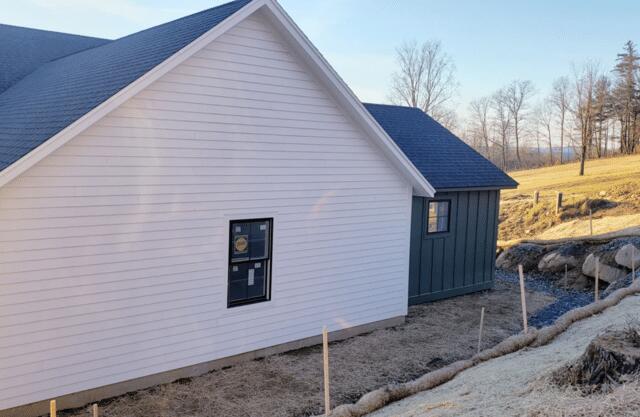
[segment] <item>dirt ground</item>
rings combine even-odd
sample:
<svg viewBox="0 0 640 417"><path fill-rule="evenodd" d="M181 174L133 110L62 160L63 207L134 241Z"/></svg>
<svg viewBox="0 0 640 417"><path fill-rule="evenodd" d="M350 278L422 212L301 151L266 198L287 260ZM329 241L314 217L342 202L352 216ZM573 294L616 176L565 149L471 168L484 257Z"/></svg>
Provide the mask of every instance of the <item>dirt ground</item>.
<svg viewBox="0 0 640 417"><path fill-rule="evenodd" d="M472 356L476 352L480 309L484 306L486 310L483 349L492 346L522 329L518 288L514 285L498 281L494 290L412 307L404 325L376 331L330 345L330 365L332 404L336 405L357 400L364 393L393 382L404 382L460 359ZM225 417L306 416L323 412L321 348L311 347L241 364L187 380L183 380L100 402L100 417ZM531 291L528 295L528 309L531 314L554 301L552 297ZM88 408L58 414L63 417L89 417L90 413Z"/></svg>
<svg viewBox="0 0 640 417"><path fill-rule="evenodd" d="M598 228L597 232L617 231L615 222L628 224L631 219L615 219L619 216L636 215L640 214L640 155L587 161L585 177L577 176L578 167L576 163L524 171L517 171L508 173L521 185L516 189L502 192L499 234L499 240L504 241L520 238L537 238L544 231L555 226L577 220L581 222L572 226L574 235L589 234L588 224L589 210L591 209ZM558 215L555 211L556 192L563 192L563 210ZM535 190L540 191L540 200L537 206L532 205L532 195Z"/></svg>
<svg viewBox="0 0 640 417"><path fill-rule="evenodd" d="M434 389L420 393L388 406L370 415L376 417L491 416L568 417L604 416L617 417L640 416L640 383L636 382L620 385L611 392L585 395L574 389L560 388L551 381L552 375L566 365L574 362L585 350L593 338L605 330L624 329L640 315L640 296L631 296L600 314L576 323L549 344L535 349L525 349L484 363L464 371L452 380Z"/></svg>

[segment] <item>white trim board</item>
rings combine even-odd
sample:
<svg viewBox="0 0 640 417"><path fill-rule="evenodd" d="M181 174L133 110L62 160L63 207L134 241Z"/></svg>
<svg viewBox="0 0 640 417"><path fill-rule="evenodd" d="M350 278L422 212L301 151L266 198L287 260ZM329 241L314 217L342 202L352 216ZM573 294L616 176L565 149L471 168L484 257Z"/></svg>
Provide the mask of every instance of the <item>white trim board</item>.
<svg viewBox="0 0 640 417"><path fill-rule="evenodd" d="M291 42L333 95L354 120L359 123L367 134L412 186L414 194L419 196L432 197L436 191L364 107L354 94L276 1L272 0L254 0L185 47L149 71L141 77L120 91L5 169L0 172L0 187L4 186L56 150L163 76L240 22L257 11L262 10L268 11L268 16Z"/></svg>

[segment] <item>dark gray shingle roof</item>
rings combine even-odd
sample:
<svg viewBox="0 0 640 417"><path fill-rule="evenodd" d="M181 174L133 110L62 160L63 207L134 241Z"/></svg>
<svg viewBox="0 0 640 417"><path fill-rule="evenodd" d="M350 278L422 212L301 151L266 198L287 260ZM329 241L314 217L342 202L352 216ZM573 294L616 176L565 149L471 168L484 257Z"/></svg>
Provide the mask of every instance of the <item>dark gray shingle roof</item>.
<svg viewBox="0 0 640 417"><path fill-rule="evenodd" d="M467 188L512 188L517 186L516 182L505 173L461 140L422 111L416 108L364 103L366 108L397 144L417 168L436 190Z"/></svg>
<svg viewBox="0 0 640 417"><path fill-rule="evenodd" d="M249 3L251 0L237 0L232 2L115 40L90 49L43 64L0 94L0 172L131 83Z"/></svg>
<svg viewBox="0 0 640 417"><path fill-rule="evenodd" d="M82 36L0 24L0 93L45 63L88 49L110 42L110 40Z"/></svg>

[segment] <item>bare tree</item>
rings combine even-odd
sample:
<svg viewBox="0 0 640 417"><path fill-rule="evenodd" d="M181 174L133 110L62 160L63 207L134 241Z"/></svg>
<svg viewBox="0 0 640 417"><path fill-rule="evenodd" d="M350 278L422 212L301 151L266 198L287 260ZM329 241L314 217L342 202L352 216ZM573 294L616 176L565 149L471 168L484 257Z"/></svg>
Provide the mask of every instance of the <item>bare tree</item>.
<svg viewBox="0 0 640 417"><path fill-rule="evenodd" d="M575 98L572 110L577 128L580 134L580 164L579 175L583 177L585 170L585 164L588 153L593 141L595 118L595 95L596 83L599 77L599 67L596 63L590 62L583 66L580 70L574 69L574 78Z"/></svg>
<svg viewBox="0 0 640 417"><path fill-rule="evenodd" d="M485 150L485 155L490 156L490 121L491 99L490 97L482 97L472 101L469 106L469 112L471 128L472 129L471 133L473 136L478 138Z"/></svg>
<svg viewBox="0 0 640 417"><path fill-rule="evenodd" d="M509 136L512 128L511 114L508 107L507 100L508 100L504 89L499 90L492 96L491 105L494 111L494 124L498 132L500 141L497 145L501 147L502 158L501 169L508 169Z"/></svg>
<svg viewBox="0 0 640 417"><path fill-rule="evenodd" d="M553 83L551 99L553 104L558 112L560 124L560 163L564 163L564 145L565 123L566 115L570 105L571 97L571 88L569 79L563 76L559 78Z"/></svg>
<svg viewBox="0 0 640 417"><path fill-rule="evenodd" d="M536 109L536 121L538 122L540 129L541 127L545 136L546 136L549 149L549 164L552 165L554 164L553 154L552 133L553 124L554 116L554 111L553 104L549 98L546 98Z"/></svg>
<svg viewBox="0 0 640 417"><path fill-rule="evenodd" d="M535 92L532 82L527 80L516 80L507 86L504 92L507 107L511 115L515 140L516 154L516 158L520 166L521 164L520 145L521 141L522 123L524 121L528 102Z"/></svg>
<svg viewBox="0 0 640 417"><path fill-rule="evenodd" d="M455 66L452 60L444 51L440 42L436 40L429 40L420 45L415 41L403 43L396 51L396 58L398 69L392 76L392 84L390 98L394 103L402 104L421 109L446 127L451 128L456 119L454 111L446 106L455 94L458 86L455 77Z"/></svg>

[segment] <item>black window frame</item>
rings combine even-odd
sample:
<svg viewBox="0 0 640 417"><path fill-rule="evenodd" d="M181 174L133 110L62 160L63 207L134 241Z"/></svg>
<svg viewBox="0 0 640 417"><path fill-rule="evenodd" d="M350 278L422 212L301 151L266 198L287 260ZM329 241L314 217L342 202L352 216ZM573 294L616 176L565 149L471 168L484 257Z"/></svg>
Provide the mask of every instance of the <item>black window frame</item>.
<svg viewBox="0 0 640 417"><path fill-rule="evenodd" d="M271 300L272 274L273 233L274 218L250 218L248 219L235 219L229 221L228 248L228 263L227 286L227 308L231 308L269 301ZM257 223L259 222L268 222L268 236L266 242L268 246L267 254L264 258L254 259L256 258L233 262L232 258L233 250L233 231L234 224L243 223ZM265 280L264 284L265 288L264 295L257 297L253 297L241 300L232 301L230 298L231 294L231 275L233 266L248 263L253 263L257 261L265 263Z"/></svg>
<svg viewBox="0 0 640 417"><path fill-rule="evenodd" d="M440 235L450 233L451 221L451 199L435 199L433 200L429 200L426 202L425 213L425 218L426 222L425 227L425 235L429 236ZM447 216L446 231L437 231L433 232L429 231L430 209L431 203L447 203ZM436 215L436 218L441 217Z"/></svg>

